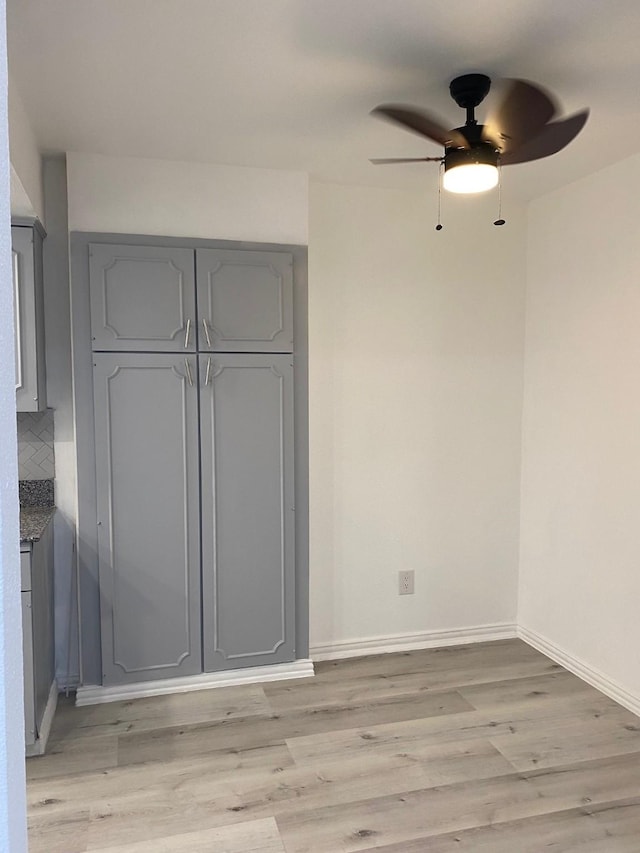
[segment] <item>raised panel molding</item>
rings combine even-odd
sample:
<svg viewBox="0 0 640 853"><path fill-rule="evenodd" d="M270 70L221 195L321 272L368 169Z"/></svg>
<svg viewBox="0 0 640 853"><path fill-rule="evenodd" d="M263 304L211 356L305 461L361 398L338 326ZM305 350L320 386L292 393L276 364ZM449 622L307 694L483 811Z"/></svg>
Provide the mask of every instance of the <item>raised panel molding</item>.
<svg viewBox="0 0 640 853"><path fill-rule="evenodd" d="M283 279L281 274L273 265L219 262L208 274L208 284L209 304L212 330L216 338L222 341L249 341L266 340L272 341L284 330L283 288ZM239 334L232 328L223 326L226 318L227 323L231 322L230 318L225 316L225 309L216 304L216 285L213 281L215 277L221 278L222 272L231 269L238 273L242 270L268 270L272 275L274 291L272 295L271 305L276 307L272 330L257 329L252 330L252 334ZM254 281L242 282L235 282L232 286L245 294L242 300L247 301L254 285ZM247 324L246 314L238 319L238 324L246 328ZM260 288L265 288L264 278L260 283ZM261 321L266 318L263 311L260 316Z"/></svg>
<svg viewBox="0 0 640 853"><path fill-rule="evenodd" d="M112 625L114 658L112 663L126 673L148 672L168 668L177 668L192 652L190 641L190 624L189 609L187 605L184 612L186 648L178 657L175 662L163 662L153 665L139 667L129 666L124 661L117 658L117 651L118 642L115 634L117 595L116 583L117 575L116 553L114 540L112 478L109 477L109 514L110 518L109 531L110 550L113 557L114 594L113 607L114 618ZM186 461L187 434L186 411L186 377L178 371L175 365L170 365L170 372L179 380L181 388L183 443L184 472L183 487L183 493L187 494L188 485L187 481L188 467ZM188 546L188 536L186 512L185 506L184 526L185 530L184 576L185 603L189 601ZM113 372L106 377L107 385L107 394L110 412L111 387L113 380L123 373L123 368L119 365ZM109 463L109 470L112 471L111 440L111 427L109 423L107 448ZM155 371L162 369L156 366L138 366L132 369L140 371L150 370Z"/></svg>
<svg viewBox="0 0 640 853"><path fill-rule="evenodd" d="M102 306L102 324L104 329L112 334L113 338L117 340L141 340L158 341L173 340L185 328L186 320L184 313L184 277L182 271L170 260L161 260L157 258L129 258L116 256L102 269L101 284ZM177 292L178 298L173 303L173 307L177 309L172 328L168 328L162 333L141 335L138 329L134 329L129 332L119 330L113 325L109 310L109 272L115 269L118 264L150 264L167 266L175 275L175 280L173 284ZM172 285L169 281L163 283L165 292L157 294L159 300L166 304L167 296L171 295L171 286L166 288L167 284ZM149 305L147 310L151 311L153 306ZM122 283L118 281L118 285L122 288Z"/></svg>
<svg viewBox="0 0 640 853"><path fill-rule="evenodd" d="M89 285L92 349L96 351L161 352L195 351L196 345L195 257L193 251L183 248L140 246L115 243L89 243Z"/></svg>
<svg viewBox="0 0 640 853"><path fill-rule="evenodd" d="M218 533L218 519L214 514L214 570L216 593L214 600L214 651L221 654L227 660L238 660L251 657L261 657L274 654L286 642L285 603L285 556L286 550L283 520L286 511L285 502L284 461L284 376L271 364L262 366L252 365L218 365L214 364L213 376L215 397L215 384L226 371L266 371L275 377L278 384L279 407L280 421L279 425L280 443L280 515L281 519L280 538L280 636L270 648L240 653L231 653L224 649L220 638L219 627L220 623L219 612L220 597L218 589L218 555L217 551Z"/></svg>
<svg viewBox="0 0 640 853"><path fill-rule="evenodd" d="M211 359L211 381L201 397L202 463L202 482L215 486L203 490L203 571L205 667L208 671L287 661L296 657L292 604L295 588L292 428L293 424L292 393L293 372L290 354L237 354L202 356L201 372Z"/></svg>
<svg viewBox="0 0 640 853"><path fill-rule="evenodd" d="M198 308L204 328L204 339L201 343L201 349L222 352L291 352L293 347L293 258L290 253L275 251L254 251L226 249L202 249L196 251L196 274L198 294Z"/></svg>

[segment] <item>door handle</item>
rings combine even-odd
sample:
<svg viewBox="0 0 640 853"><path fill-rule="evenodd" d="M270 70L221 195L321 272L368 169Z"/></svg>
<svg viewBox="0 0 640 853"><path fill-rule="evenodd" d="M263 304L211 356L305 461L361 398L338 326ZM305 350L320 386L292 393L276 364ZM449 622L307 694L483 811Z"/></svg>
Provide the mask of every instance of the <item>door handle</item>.
<svg viewBox="0 0 640 853"><path fill-rule="evenodd" d="M208 358L205 376L205 387L209 385L211 373L211 369L212 365L211 358Z"/></svg>
<svg viewBox="0 0 640 853"><path fill-rule="evenodd" d="M188 348L189 344L190 335L191 327L191 320L192 319L188 318L186 324L185 339L184 344L184 348Z"/></svg>
<svg viewBox="0 0 640 853"><path fill-rule="evenodd" d="M203 321L203 327L207 343L207 347L208 346L210 350L212 347L210 335L206 318L203 318L202 323Z"/></svg>
<svg viewBox="0 0 640 853"><path fill-rule="evenodd" d="M189 362L187 358L184 359L185 362L185 366L187 378L190 387L193 387L193 377L191 372L191 368Z"/></svg>

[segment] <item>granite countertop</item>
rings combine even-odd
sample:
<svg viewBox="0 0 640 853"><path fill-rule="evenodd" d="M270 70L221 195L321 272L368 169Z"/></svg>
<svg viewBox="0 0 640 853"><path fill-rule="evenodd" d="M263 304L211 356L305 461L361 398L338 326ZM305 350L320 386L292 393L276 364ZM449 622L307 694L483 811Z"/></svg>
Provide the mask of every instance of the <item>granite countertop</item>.
<svg viewBox="0 0 640 853"><path fill-rule="evenodd" d="M20 480L19 485L20 509L20 543L35 542L39 540L55 512L54 499L54 485L53 480Z"/></svg>
<svg viewBox="0 0 640 853"><path fill-rule="evenodd" d="M56 508L52 506L47 506L43 507L22 507L20 510L20 535L21 543L38 541L42 535L53 515Z"/></svg>

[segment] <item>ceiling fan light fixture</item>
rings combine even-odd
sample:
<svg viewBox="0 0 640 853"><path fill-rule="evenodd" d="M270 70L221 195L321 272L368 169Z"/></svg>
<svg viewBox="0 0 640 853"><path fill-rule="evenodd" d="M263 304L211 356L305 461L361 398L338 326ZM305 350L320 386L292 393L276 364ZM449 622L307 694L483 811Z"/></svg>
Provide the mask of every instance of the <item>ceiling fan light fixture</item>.
<svg viewBox="0 0 640 853"><path fill-rule="evenodd" d="M493 188L498 184L499 175L497 166L498 158L498 153L490 144L482 143L469 149L448 149L445 155L444 164L443 187L448 191L460 194L471 194L483 192Z"/></svg>

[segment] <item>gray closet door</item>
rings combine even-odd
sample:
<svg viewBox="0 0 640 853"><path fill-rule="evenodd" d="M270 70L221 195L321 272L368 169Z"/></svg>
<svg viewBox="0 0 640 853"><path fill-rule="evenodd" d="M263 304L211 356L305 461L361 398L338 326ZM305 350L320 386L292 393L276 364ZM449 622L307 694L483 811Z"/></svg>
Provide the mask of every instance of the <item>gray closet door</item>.
<svg viewBox="0 0 640 853"><path fill-rule="evenodd" d="M294 660L294 575L293 374L290 355L200 355L203 596L204 669L208 671L283 662Z"/></svg>
<svg viewBox="0 0 640 853"><path fill-rule="evenodd" d="M45 340L44 315L44 291L42 261L42 236L37 227L13 226L11 230L12 236L12 265L14 292L14 310L16 361L16 410L22 412L32 412L43 411L47 407L46 392Z"/></svg>
<svg viewBox="0 0 640 853"><path fill-rule="evenodd" d="M203 249L196 251L196 258L200 345L201 351L254 352L291 352L293 348L293 291L292 278L293 262L292 255L282 252Z"/></svg>
<svg viewBox="0 0 640 853"><path fill-rule="evenodd" d="M92 345L94 350L119 351L155 351L174 352L195 350L196 328L194 267L194 252L188 249L106 244L93 244L89 246Z"/></svg>
<svg viewBox="0 0 640 853"><path fill-rule="evenodd" d="M94 358L94 384L99 565L102 631L103 684L107 685L193 674L201 671L198 428L196 357L165 354L95 353Z"/></svg>

